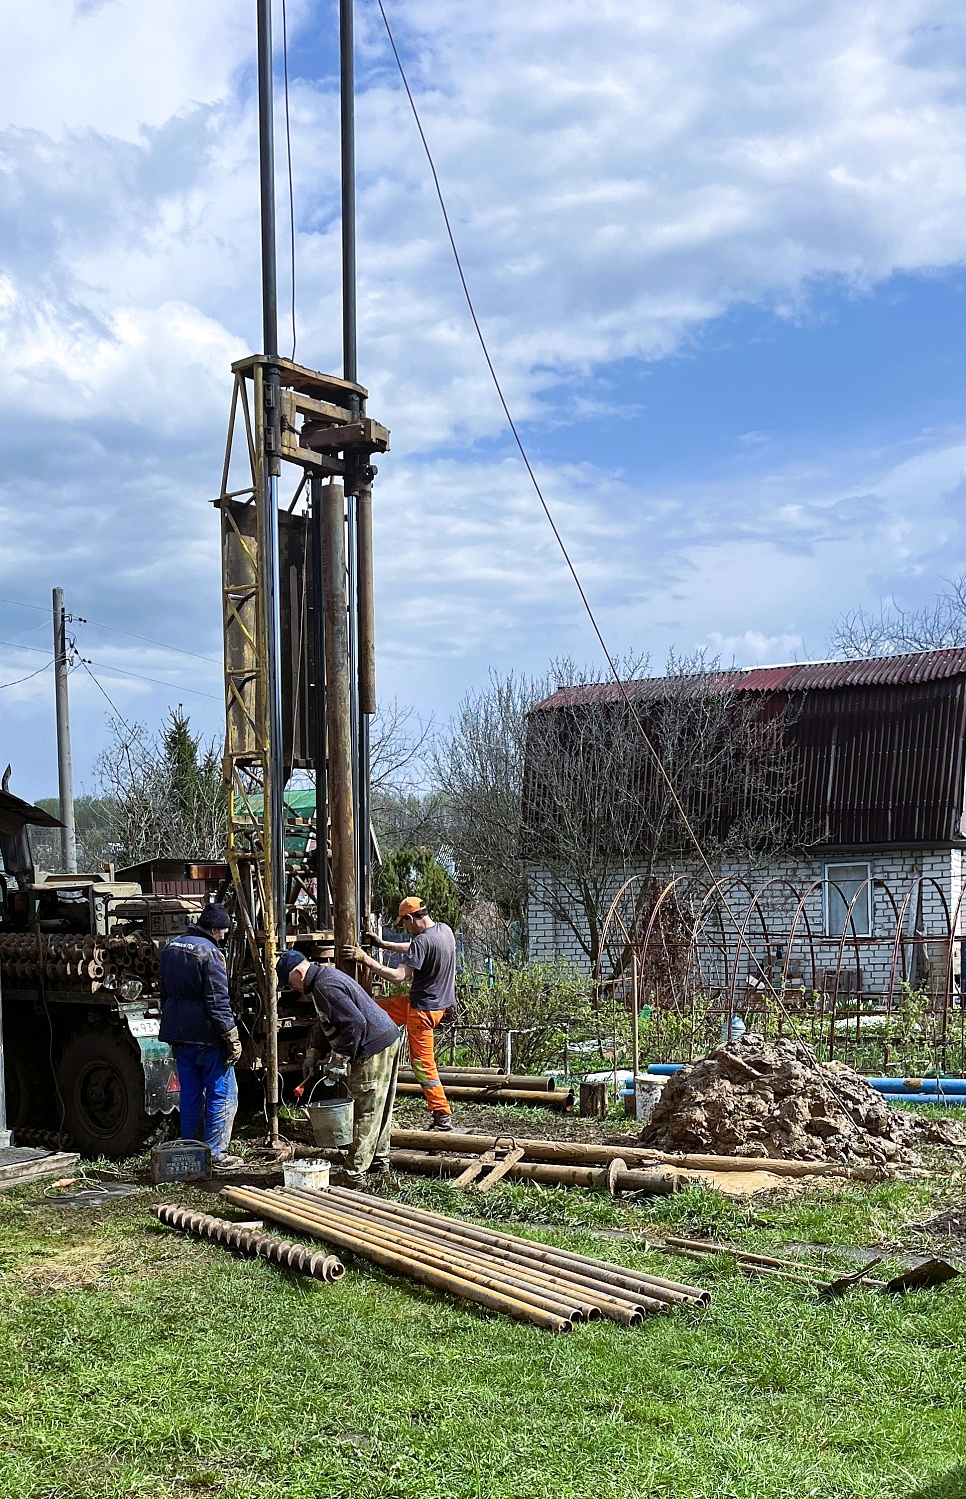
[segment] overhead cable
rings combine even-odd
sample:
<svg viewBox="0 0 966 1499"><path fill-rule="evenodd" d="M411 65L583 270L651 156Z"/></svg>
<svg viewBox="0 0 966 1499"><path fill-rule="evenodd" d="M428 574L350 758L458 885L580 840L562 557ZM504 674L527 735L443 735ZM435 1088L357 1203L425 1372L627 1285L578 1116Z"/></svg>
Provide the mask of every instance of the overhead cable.
<svg viewBox="0 0 966 1499"><path fill-rule="evenodd" d="M432 177L435 191L466 303L488 370L509 427L532 485L567 567L624 705L667 790L700 862L713 881L718 878L679 795L673 779L636 708L605 639L575 565L543 492L509 407L478 318L459 252L435 163L382 0L376 0L402 84L406 94ZM761 971L761 966L726 899L722 896L723 904L734 925L740 945L745 947L752 963ZM787 1015L777 993L775 997L781 1009Z"/></svg>
<svg viewBox="0 0 966 1499"><path fill-rule="evenodd" d="M163 642L111 625L85 617L69 614L68 619L129 637L158 647L165 650L177 653L221 667L222 661L174 645L169 642ZM0 603L3 603L48 614L48 608L0 596Z"/></svg>
<svg viewBox="0 0 966 1499"><path fill-rule="evenodd" d="M14 686L30 680L47 670L53 665L53 657L49 661L35 671L14 680L0 684L0 690Z"/></svg>

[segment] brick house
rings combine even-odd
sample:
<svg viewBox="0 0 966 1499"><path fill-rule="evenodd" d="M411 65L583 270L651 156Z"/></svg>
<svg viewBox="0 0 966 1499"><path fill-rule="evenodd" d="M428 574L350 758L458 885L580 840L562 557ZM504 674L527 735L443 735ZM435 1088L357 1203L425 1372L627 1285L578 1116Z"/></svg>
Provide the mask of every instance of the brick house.
<svg viewBox="0 0 966 1499"><path fill-rule="evenodd" d="M959 974L959 943L949 958L949 929L960 931L966 837L966 648L856 661L835 661L724 672L715 679L735 700L751 693L756 713L778 723L793 774L788 806L790 834L781 853L760 857L728 853L711 857L715 872L731 895L723 897L738 923L747 921L746 963L813 971L805 983L820 983L817 973L838 966L843 986L874 994L940 959ZM587 945L554 907L552 881L540 856L544 798L538 769L529 755L524 790L524 850L530 869L529 952L532 959L562 955L588 967ZM685 850L653 866L644 847L622 851L607 881L609 899L648 865L659 882L693 879L692 891L712 882L696 856ZM615 683L562 690L538 705L529 717L528 740L547 727L546 715L565 715L578 727L582 715L623 701ZM666 679L643 679L626 685L645 727ZM653 772L643 769L634 787L643 809L654 792ZM707 827L709 815L722 816L718 804L701 808L694 820ZM723 942L721 961L743 963Z"/></svg>

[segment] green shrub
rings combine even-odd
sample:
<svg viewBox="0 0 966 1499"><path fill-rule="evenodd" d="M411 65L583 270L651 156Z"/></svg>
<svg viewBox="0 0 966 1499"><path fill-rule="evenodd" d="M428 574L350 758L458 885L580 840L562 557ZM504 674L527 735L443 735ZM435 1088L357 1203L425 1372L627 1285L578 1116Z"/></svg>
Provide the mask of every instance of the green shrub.
<svg viewBox="0 0 966 1499"><path fill-rule="evenodd" d="M574 965L562 959L518 964L495 960L489 973L461 973L458 983L458 1024L482 1028L464 1033L463 1047L467 1060L478 1066L503 1066L506 1030L522 1032L513 1036L512 1067L514 1072L531 1073L561 1068L566 1042L583 1042L595 1037L594 1018L585 975Z"/></svg>

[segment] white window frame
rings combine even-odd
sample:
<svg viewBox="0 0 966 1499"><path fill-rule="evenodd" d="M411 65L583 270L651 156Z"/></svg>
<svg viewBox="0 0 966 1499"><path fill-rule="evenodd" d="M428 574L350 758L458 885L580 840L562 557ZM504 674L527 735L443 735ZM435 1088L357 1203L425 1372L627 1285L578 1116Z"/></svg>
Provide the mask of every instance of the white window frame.
<svg viewBox="0 0 966 1499"><path fill-rule="evenodd" d="M862 930L858 919L860 912L853 907L851 922L845 919L845 937L846 943L856 937L873 937L875 917L872 867L870 861L861 859L842 859L824 864L823 893L823 922L825 937L841 940L843 933L830 931L830 898L833 885L840 887L842 882L834 872L846 869L852 870L863 868L865 872L868 919L868 930ZM841 899L838 887L834 893ZM846 918L849 909L846 903ZM852 921L856 925L853 933Z"/></svg>

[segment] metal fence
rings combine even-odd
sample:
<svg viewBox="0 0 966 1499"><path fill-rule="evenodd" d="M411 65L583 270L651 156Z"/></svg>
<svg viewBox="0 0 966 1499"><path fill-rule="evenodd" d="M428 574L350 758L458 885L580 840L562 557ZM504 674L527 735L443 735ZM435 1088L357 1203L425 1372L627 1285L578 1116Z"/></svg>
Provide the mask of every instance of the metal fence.
<svg viewBox="0 0 966 1499"><path fill-rule="evenodd" d="M862 1069L914 1075L935 1070L962 1071L966 1062L966 1019L961 990L963 893L952 901L937 881L923 876L898 893L878 878L845 889L819 878L801 886L778 876L755 884L735 874L712 882L686 875L663 882L635 875L622 886L607 913L596 979L599 1006L612 1034L614 1050L629 1062L692 1060L731 1032L736 1017L750 1031L805 1040L826 1060L839 1059ZM829 935L827 912L834 893L842 931ZM856 913L872 913L867 929Z"/></svg>

